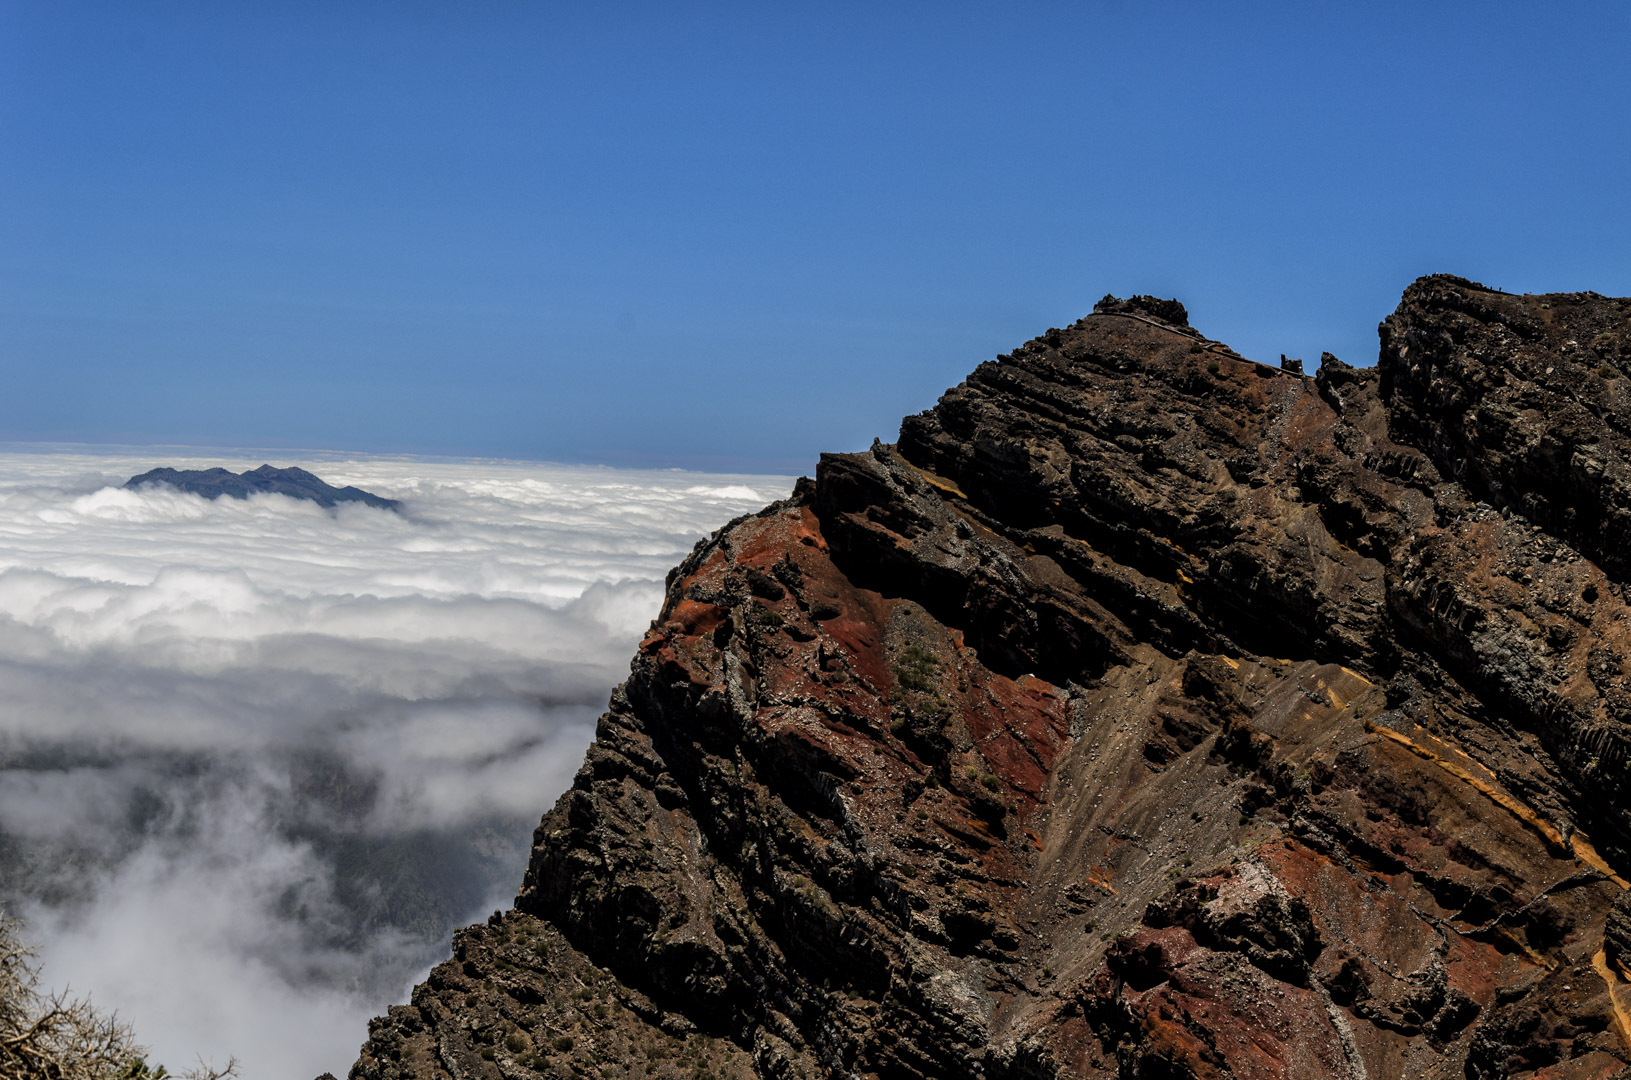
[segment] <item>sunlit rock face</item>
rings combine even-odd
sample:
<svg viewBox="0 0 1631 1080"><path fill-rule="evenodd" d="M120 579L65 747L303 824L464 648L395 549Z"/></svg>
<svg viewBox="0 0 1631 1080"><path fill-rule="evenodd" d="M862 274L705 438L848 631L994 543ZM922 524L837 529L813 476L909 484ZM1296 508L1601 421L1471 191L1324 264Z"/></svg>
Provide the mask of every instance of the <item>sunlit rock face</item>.
<svg viewBox="0 0 1631 1080"><path fill-rule="evenodd" d="M1416 282L1383 327L1380 364L1360 370L1326 355L1316 377L1250 363L1191 328L1179 303L1107 298L1094 314L982 366L886 446L824 458L815 480L705 542L669 576L665 601L568 792L542 820L515 907L455 936L454 957L372 1027L352 1076L1175 1077L1613 1077L1630 1061L1623 893L1631 876L1625 546L1630 536L1626 303L1590 295L1508 296L1450 276Z"/></svg>

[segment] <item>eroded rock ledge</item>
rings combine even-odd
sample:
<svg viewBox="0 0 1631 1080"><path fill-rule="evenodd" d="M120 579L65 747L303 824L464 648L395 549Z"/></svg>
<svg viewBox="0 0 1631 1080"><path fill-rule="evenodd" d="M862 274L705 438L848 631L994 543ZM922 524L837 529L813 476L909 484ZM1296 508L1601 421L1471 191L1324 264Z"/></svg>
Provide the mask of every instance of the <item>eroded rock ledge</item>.
<svg viewBox="0 0 1631 1080"><path fill-rule="evenodd" d="M1631 302L1585 294L1515 297L1442 275L1417 281L1382 327L1378 367L1358 370L1326 355L1316 378L1253 365L1192 329L1176 301L1106 299L1093 314L981 367L930 411L905 420L898 445L828 457L790 499L724 528L670 575L667 599L570 790L543 819L515 909L457 935L453 958L373 1026L351 1077L967 1077L1048 1080L1057 1077L1615 1077L1631 1059L1631 906L1622 900L1631 871L1631 739L1625 577L1631 566Z"/></svg>

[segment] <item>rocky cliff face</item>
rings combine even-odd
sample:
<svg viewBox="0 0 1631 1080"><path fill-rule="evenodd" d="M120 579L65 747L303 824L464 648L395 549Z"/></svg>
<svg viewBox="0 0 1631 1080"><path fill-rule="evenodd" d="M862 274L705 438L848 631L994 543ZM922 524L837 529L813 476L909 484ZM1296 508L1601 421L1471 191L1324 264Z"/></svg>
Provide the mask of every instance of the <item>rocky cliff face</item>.
<svg viewBox="0 0 1631 1080"><path fill-rule="evenodd" d="M543 820L515 909L458 935L452 959L373 1027L352 1077L966 1077L1043 1080L1059 1077L1612 1077L1631 1061L1631 908L1620 902L1631 873L1631 701L1625 674L1631 635L1623 589L1631 562L1631 303L1587 294L1511 297L1450 276L1417 281L1382 327L1380 365L1356 370L1327 355L1315 378L1251 364L1190 328L1177 302L1108 299L1091 315L981 367L886 446L827 458L790 499L724 528L671 575L667 599L572 788Z"/></svg>

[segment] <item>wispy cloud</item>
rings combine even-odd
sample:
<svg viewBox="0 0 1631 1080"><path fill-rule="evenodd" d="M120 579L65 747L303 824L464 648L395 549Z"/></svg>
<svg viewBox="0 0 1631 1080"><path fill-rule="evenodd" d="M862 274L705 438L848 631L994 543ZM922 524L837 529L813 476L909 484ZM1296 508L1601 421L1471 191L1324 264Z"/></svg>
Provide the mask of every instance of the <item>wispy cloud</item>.
<svg viewBox="0 0 1631 1080"><path fill-rule="evenodd" d="M43 943L47 975L126 1015L165 1062L238 1055L252 1080L344 1072L365 1033L365 1024L444 951L449 928L506 902L518 884L531 827L575 772L605 699L660 600L663 574L707 531L788 491L788 479L546 466L389 460L279 460L404 502L403 514L352 506L331 511L276 495L212 501L164 489L119 490L126 477L160 464L190 465L184 454L0 453L0 891ZM261 461L228 455L198 460L239 469Z"/></svg>

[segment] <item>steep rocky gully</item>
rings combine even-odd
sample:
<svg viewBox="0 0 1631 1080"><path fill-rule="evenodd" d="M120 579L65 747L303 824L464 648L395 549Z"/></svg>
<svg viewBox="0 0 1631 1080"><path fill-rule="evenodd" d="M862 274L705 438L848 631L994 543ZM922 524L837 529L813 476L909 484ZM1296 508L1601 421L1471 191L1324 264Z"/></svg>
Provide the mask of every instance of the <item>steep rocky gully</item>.
<svg viewBox="0 0 1631 1080"><path fill-rule="evenodd" d="M1516 297L1443 275L1417 281L1381 328L1380 364L1359 370L1326 355L1316 377L1254 364L1193 330L1176 301L1107 299L1089 316L987 364L871 452L828 456L789 499L721 529L671 574L665 605L613 699L575 784L543 819L515 908L456 935L453 957L371 1028L353 1079L551 1077L1365 1078L1631 1076L1631 856L1631 619L1631 302L1584 294Z"/></svg>

